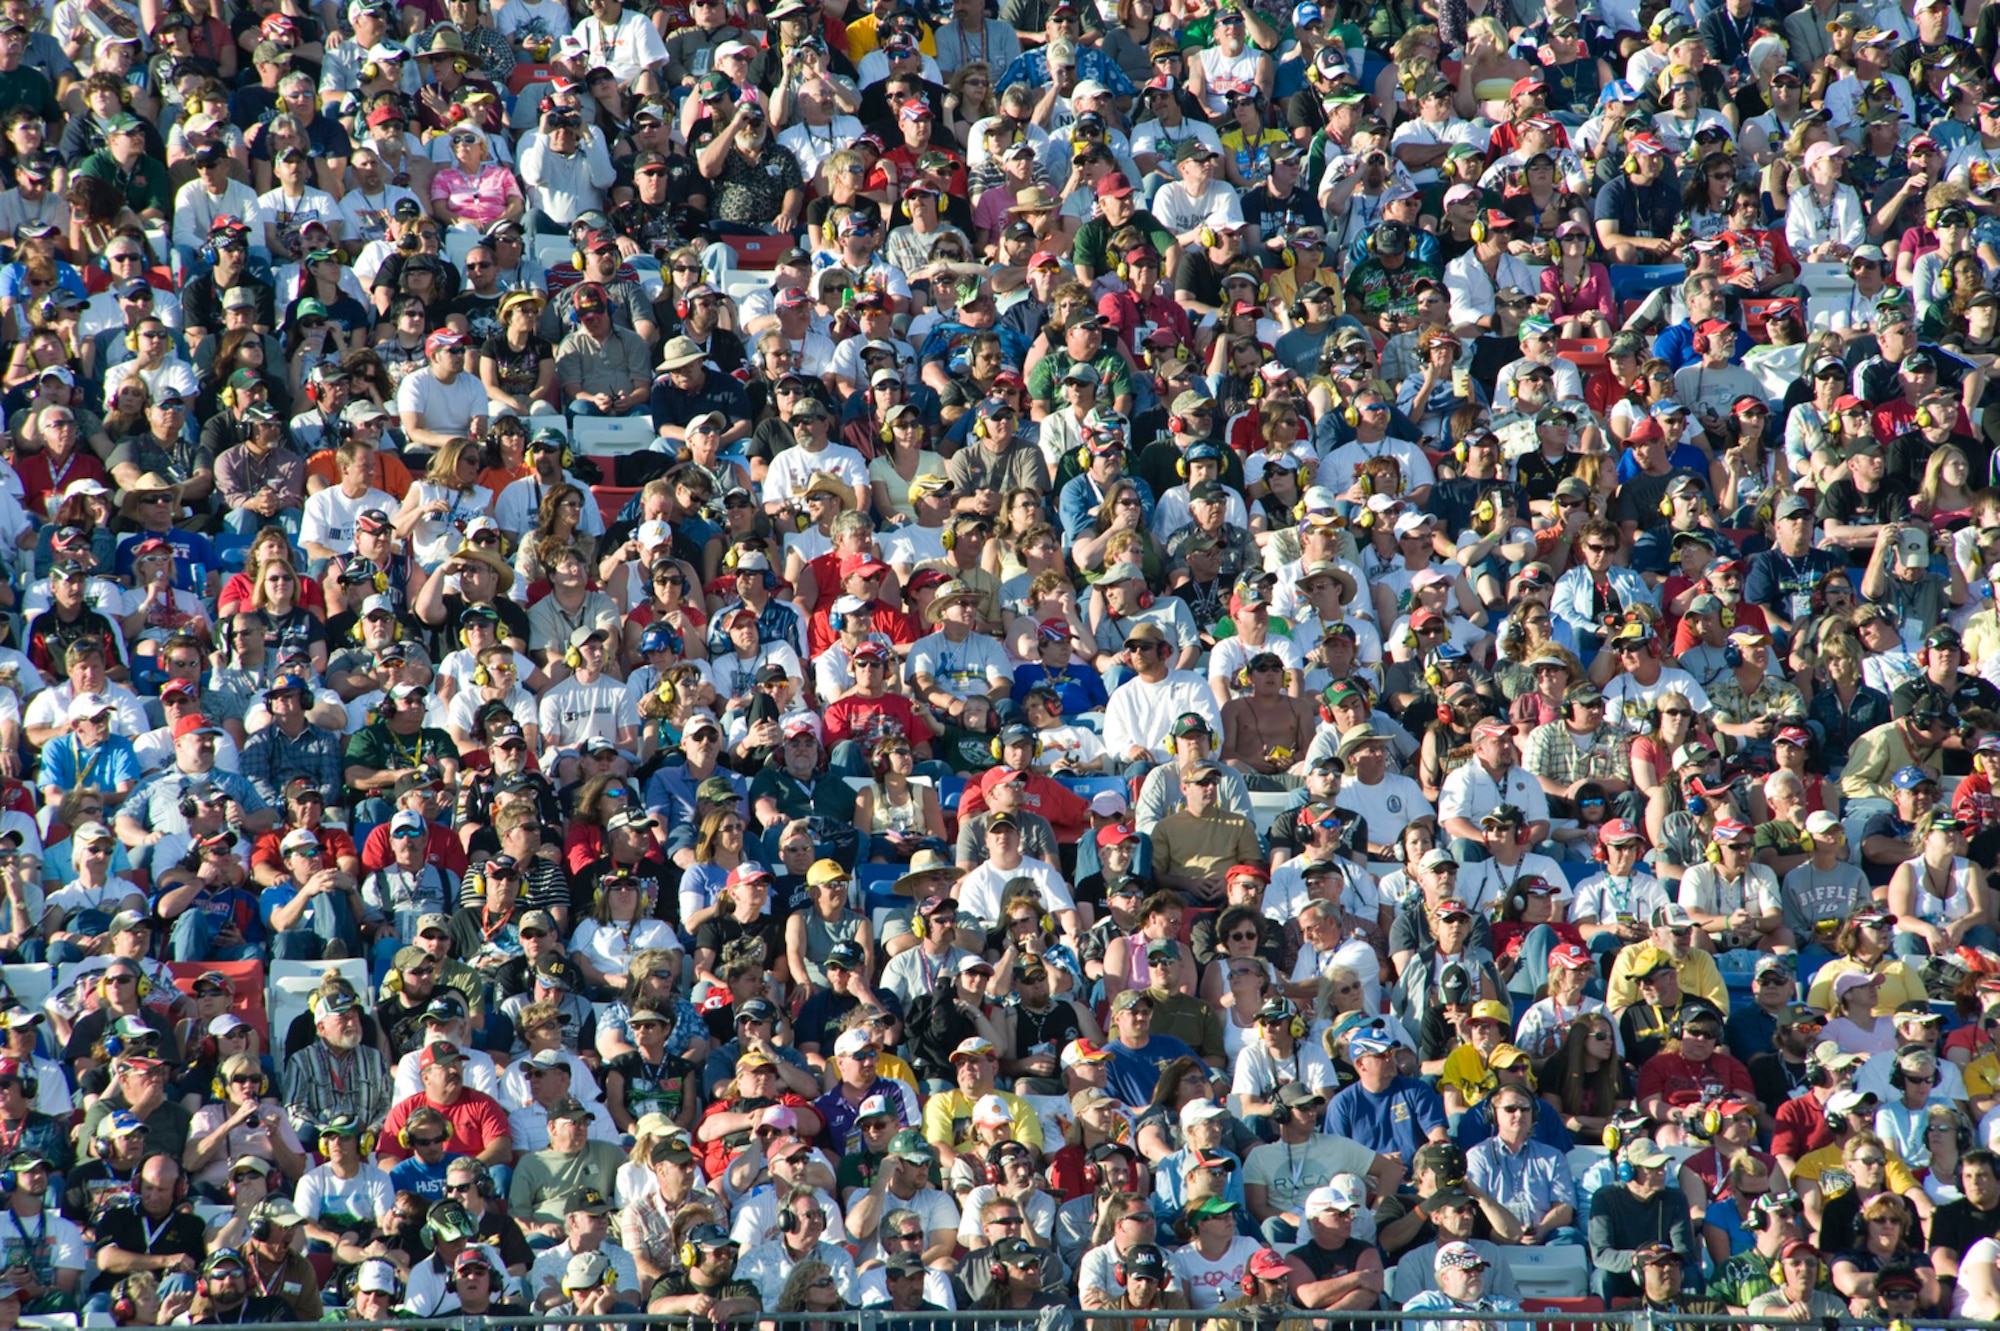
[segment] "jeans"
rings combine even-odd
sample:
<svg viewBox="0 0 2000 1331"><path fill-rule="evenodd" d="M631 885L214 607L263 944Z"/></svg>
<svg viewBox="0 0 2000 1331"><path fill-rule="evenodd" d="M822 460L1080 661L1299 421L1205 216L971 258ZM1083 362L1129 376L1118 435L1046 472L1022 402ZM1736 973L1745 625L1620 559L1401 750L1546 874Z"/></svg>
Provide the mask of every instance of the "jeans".
<svg viewBox="0 0 2000 1331"><path fill-rule="evenodd" d="M1297 1244L1299 1233L1298 1225L1281 1215L1274 1215L1261 1223L1259 1227L1265 1242L1272 1247L1281 1251Z"/></svg>
<svg viewBox="0 0 2000 1331"><path fill-rule="evenodd" d="M1933 955L1926 941L1921 935L1912 932L1898 931L1892 935L1892 950L1897 957L1908 959L1921 959ZM1961 939L1962 945L2000 951L2000 935L1990 926L1980 925L1967 930Z"/></svg>
<svg viewBox="0 0 2000 1331"><path fill-rule="evenodd" d="M579 398L571 400L568 404L569 414L573 417L609 417L622 416L626 418L650 416L650 403L641 403L624 413L605 412L588 400Z"/></svg>
<svg viewBox="0 0 2000 1331"><path fill-rule="evenodd" d="M259 947L246 941L233 947L220 947L215 942L215 926L210 916L197 908L184 911L174 922L170 937L170 960L177 962L233 961L259 959L262 954Z"/></svg>
<svg viewBox="0 0 2000 1331"><path fill-rule="evenodd" d="M253 536L264 527L274 523L281 526L289 537L296 540L299 534L302 518L302 508L288 507L279 512L275 518L268 518L247 509L232 509L225 514L223 520L227 530L238 535Z"/></svg>
<svg viewBox="0 0 2000 1331"><path fill-rule="evenodd" d="M1508 984L1509 993L1532 1001L1548 984L1548 959L1550 951L1559 943L1558 935L1549 925L1541 924L1534 927L1522 937L1517 966Z"/></svg>
<svg viewBox="0 0 2000 1331"><path fill-rule="evenodd" d="M1453 837L1448 844L1448 850L1455 860L1462 865L1483 862L1490 857L1483 844L1464 837Z"/></svg>

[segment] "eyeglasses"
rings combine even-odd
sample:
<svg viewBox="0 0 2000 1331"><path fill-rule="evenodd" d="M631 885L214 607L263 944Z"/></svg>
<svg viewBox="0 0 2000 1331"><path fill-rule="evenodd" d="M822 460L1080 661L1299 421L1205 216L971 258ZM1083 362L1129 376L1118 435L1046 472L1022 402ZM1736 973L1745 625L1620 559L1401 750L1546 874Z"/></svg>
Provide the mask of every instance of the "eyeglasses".
<svg viewBox="0 0 2000 1331"><path fill-rule="evenodd" d="M411 1136L407 1139L413 1147L426 1147L441 1146L446 1140L446 1136L423 1137Z"/></svg>

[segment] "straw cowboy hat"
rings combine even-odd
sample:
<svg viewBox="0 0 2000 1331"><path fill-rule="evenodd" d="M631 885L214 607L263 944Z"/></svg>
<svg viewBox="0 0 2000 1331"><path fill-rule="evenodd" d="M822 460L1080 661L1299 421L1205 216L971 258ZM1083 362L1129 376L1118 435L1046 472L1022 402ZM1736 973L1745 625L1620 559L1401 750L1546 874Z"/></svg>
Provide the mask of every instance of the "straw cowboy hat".
<svg viewBox="0 0 2000 1331"><path fill-rule="evenodd" d="M161 493L168 494L174 506L178 508L183 487L168 480L157 472L147 471L120 495L120 511L123 516L131 518L136 500L143 496Z"/></svg>
<svg viewBox="0 0 2000 1331"><path fill-rule="evenodd" d="M940 622L943 611L957 601L977 602L981 596L963 581L953 578L940 586L934 598L925 611L926 622L934 626Z"/></svg>
<svg viewBox="0 0 2000 1331"><path fill-rule="evenodd" d="M497 581L496 595L506 595L515 580L515 575L511 567L495 553L467 542L451 555L453 560L478 562L492 569L496 575Z"/></svg>

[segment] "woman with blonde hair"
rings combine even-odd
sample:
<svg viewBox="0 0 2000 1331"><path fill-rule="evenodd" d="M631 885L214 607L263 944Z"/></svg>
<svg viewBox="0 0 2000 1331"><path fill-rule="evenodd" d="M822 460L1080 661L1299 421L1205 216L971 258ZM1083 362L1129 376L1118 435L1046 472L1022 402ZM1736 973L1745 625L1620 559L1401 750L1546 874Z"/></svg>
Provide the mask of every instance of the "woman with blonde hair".
<svg viewBox="0 0 2000 1331"><path fill-rule="evenodd" d="M960 66L947 77L944 102L945 120L959 143L971 143L973 126L999 115L999 110L993 87L993 76L990 66L984 60L972 60Z"/></svg>
<svg viewBox="0 0 2000 1331"><path fill-rule="evenodd" d="M412 485L392 522L398 535L408 538L419 566L429 573L440 567L462 544L466 526L475 518L491 514L494 492L479 484L482 452L478 443L464 436L455 436L433 455L422 479Z"/></svg>
<svg viewBox="0 0 2000 1331"><path fill-rule="evenodd" d="M323 621L304 602L306 584L289 560L277 557L274 552L263 561L252 589L249 608L262 611L268 624L267 644L274 658L279 659L289 650L302 649L310 655L315 675L323 675L326 668L328 648Z"/></svg>
<svg viewBox="0 0 2000 1331"><path fill-rule="evenodd" d="M1944 956L1962 945L1992 949L2000 946L1994 930L1994 907L1984 868L1969 858L1964 828L1953 815L1933 809L1918 816L1912 833L1919 855L1897 866L1888 884L1887 905L1897 923L1892 945L1899 956L1921 957L1926 948L1931 956Z"/></svg>
<svg viewBox="0 0 2000 1331"><path fill-rule="evenodd" d="M1682 1187L1699 1190L1699 1197L1690 1197L1690 1205L1704 1205L1702 1239L1710 1259L1718 1268L1725 1260L1754 1248L1755 1234L1746 1224L1757 1202L1771 1193L1777 1182L1768 1159L1747 1146L1729 1149L1717 1194L1710 1199L1706 1185L1690 1168L1681 1170ZM1721 1142L1698 1154L1724 1156ZM1754 1139L1754 1114L1751 1115L1752 1133ZM1732 1113L1731 1121L1744 1116Z"/></svg>
<svg viewBox="0 0 2000 1331"><path fill-rule="evenodd" d="M1932 453L1926 465L1919 492L1909 503L1912 513L1928 522L1935 536L1941 536L1951 529L1965 524L1971 517L1973 499L1969 462L1964 452L1954 444L1944 444Z"/></svg>

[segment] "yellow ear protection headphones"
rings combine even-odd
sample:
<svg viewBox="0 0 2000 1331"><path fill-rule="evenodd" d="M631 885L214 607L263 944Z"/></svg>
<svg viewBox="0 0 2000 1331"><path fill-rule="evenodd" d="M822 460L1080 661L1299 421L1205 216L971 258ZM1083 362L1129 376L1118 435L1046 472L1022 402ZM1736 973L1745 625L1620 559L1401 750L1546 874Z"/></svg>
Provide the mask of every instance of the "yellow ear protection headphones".
<svg viewBox="0 0 2000 1331"><path fill-rule="evenodd" d="M1471 515L1475 523L1492 522L1498 515L1498 505L1489 492L1488 496L1483 497L1475 504Z"/></svg>
<svg viewBox="0 0 2000 1331"><path fill-rule="evenodd" d="M997 762L1003 761L1003 742L997 734L989 743L989 748L993 758ZM1044 744L1037 733L1033 741L1033 758L1039 760L1043 755L1045 748Z"/></svg>
<svg viewBox="0 0 2000 1331"><path fill-rule="evenodd" d="M219 1104L227 1104L227 1086L218 1072L211 1082L211 1097ZM268 1074L264 1074L260 1069L259 1075L260 1079L257 1096L260 1100L269 1095L271 1089ZM10 1191L1 1184L0 1191Z"/></svg>
<svg viewBox="0 0 2000 1331"><path fill-rule="evenodd" d="M1280 998L1267 1005L1287 1021L1287 1031L1294 1040L1302 1040L1308 1032L1309 1024L1295 1003L1288 998Z"/></svg>
<svg viewBox="0 0 2000 1331"><path fill-rule="evenodd" d="M1484 210L1480 209L1475 215L1470 225L1469 234L1471 241L1475 244L1480 244L1489 239L1491 233Z"/></svg>
<svg viewBox="0 0 2000 1331"><path fill-rule="evenodd" d="M396 1140L399 1147L405 1151L414 1151L410 1137L410 1124L408 1119L397 1131ZM455 1135L451 1120L440 1115L446 1143L447 1147Z"/></svg>
<svg viewBox="0 0 2000 1331"><path fill-rule="evenodd" d="M1913 418L1916 425L1921 428L1931 428L1944 424L1926 403L1917 407ZM1948 271L1940 278L1941 282L1948 281Z"/></svg>

